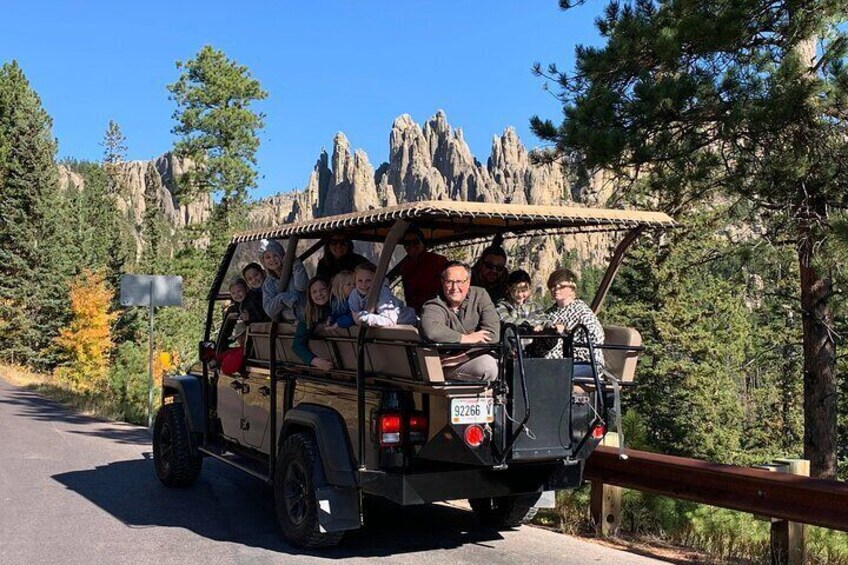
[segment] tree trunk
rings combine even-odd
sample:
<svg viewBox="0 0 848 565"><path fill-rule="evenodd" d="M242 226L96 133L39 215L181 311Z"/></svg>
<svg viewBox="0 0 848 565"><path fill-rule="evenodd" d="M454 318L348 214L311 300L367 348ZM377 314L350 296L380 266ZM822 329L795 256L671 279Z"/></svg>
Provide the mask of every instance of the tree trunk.
<svg viewBox="0 0 848 565"><path fill-rule="evenodd" d="M829 300L832 295L832 281L828 271L825 275L813 264L818 243L813 236L813 231L808 225L802 229L798 248L803 329L804 369L804 457L811 461L811 476L825 478L835 478L837 470L836 445L837 429L837 387L835 371L835 342L831 333L833 321Z"/></svg>

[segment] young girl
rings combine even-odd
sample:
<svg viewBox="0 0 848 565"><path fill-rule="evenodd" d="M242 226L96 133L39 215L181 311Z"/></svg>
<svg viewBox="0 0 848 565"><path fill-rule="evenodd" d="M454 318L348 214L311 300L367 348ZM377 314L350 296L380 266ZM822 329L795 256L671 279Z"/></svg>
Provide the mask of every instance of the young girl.
<svg viewBox="0 0 848 565"><path fill-rule="evenodd" d="M352 271L344 270L338 273L333 277L331 287L330 314L328 321L328 328L348 328L354 324L349 304L349 297L354 288L354 275Z"/></svg>
<svg viewBox="0 0 848 565"><path fill-rule="evenodd" d="M373 263L367 262L357 266L354 272L355 284L355 290L349 295L349 304L355 323L375 327L385 327L400 324L409 324L413 325L417 323L417 316L412 308L404 306L403 302L394 296L388 286L384 284L380 292L375 313L366 312L366 302L368 293L372 285L376 267Z"/></svg>
<svg viewBox="0 0 848 565"><path fill-rule="evenodd" d="M299 321L294 335L292 348L296 355L306 364L324 371L332 369L332 360L318 357L309 349L308 343L318 326L328 319L330 312L330 300L329 284L327 280L321 277L314 277L308 282L307 293L307 304L303 321Z"/></svg>
<svg viewBox="0 0 848 565"><path fill-rule="evenodd" d="M520 269L511 273L507 280L506 297L498 303L496 308L502 323L511 323L523 329L531 329L535 331L541 331L546 324L546 320L543 308L531 298L532 293L530 275L525 271Z"/></svg>

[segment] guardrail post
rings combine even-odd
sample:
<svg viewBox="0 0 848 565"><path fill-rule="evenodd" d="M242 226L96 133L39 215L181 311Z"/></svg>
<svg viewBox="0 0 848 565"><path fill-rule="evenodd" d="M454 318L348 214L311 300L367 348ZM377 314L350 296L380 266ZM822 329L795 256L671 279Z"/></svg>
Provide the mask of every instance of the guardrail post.
<svg viewBox="0 0 848 565"><path fill-rule="evenodd" d="M802 565L806 562L805 541L805 525L785 520L773 520L771 526L770 544L771 556L771 562L776 565ZM787 473L809 477L810 469L810 464L808 460L800 459L780 459L775 462L780 464L778 472Z"/></svg>
<svg viewBox="0 0 848 565"><path fill-rule="evenodd" d="M592 521L595 526L596 537L605 537L617 535L621 522L621 487L607 485L599 481L592 481L590 492L590 508ZM608 447L619 447L619 437L617 433L611 432L606 434L601 444Z"/></svg>

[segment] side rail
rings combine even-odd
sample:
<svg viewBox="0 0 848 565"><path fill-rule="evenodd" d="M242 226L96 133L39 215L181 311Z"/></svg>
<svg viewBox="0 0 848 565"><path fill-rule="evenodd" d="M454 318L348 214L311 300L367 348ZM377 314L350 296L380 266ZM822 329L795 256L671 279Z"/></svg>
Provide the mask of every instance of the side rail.
<svg viewBox="0 0 848 565"><path fill-rule="evenodd" d="M592 481L593 498L600 498L607 484L705 504L777 519L772 526L772 563L804 563L803 529L789 527L796 523L813 525L848 532L848 484L840 481L810 478L805 476L762 469L713 463L698 460L626 449L627 458L621 458L615 448L600 446L587 461L583 478ZM615 516L601 512L599 519L604 523L618 523ZM620 507L614 503L610 507Z"/></svg>

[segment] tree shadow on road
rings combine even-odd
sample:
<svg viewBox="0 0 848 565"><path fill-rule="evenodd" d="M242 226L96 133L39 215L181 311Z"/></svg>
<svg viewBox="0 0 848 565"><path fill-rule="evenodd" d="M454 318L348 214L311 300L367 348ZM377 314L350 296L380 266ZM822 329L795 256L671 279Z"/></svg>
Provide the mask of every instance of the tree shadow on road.
<svg viewBox="0 0 848 565"><path fill-rule="evenodd" d="M151 443L151 437L146 428L122 422L116 422L78 413L58 401L45 397L29 388L16 387L10 396L0 399L0 403L19 407L19 414L27 419L53 422L62 422L73 425L79 425L80 429L67 429L71 433L108 438L119 443L142 445Z"/></svg>
<svg viewBox="0 0 848 565"><path fill-rule="evenodd" d="M116 462L89 470L76 471L54 475L53 479L92 502L130 527L173 527L184 528L208 539L241 544L287 554L307 554L326 558L375 557L438 549L448 549L470 544L486 547L488 542L502 539L500 532L480 526L471 511L445 505L430 505L402 508L386 503L368 505L367 526L361 530L348 533L339 547L315 552L304 551L287 544L280 536L274 511L272 490L266 485L214 460L205 460L202 475L193 486L185 489L170 489L163 486L155 476L152 460L139 459Z"/></svg>

